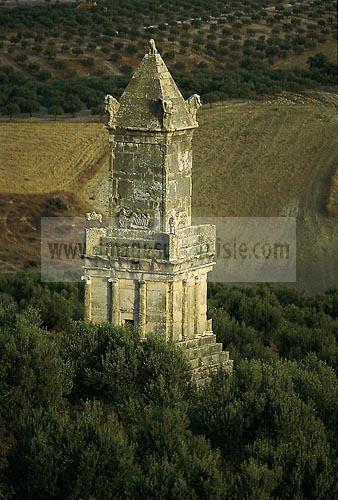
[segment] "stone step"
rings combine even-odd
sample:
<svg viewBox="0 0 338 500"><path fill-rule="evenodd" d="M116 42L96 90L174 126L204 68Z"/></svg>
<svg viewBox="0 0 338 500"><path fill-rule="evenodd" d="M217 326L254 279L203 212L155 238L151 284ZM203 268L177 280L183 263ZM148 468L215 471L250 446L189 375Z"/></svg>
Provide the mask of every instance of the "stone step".
<svg viewBox="0 0 338 500"><path fill-rule="evenodd" d="M189 360L199 358L213 354L220 353L222 352L222 344L220 343L215 343L211 344L207 344L188 349L186 349L186 354Z"/></svg>
<svg viewBox="0 0 338 500"><path fill-rule="evenodd" d="M193 377L196 381L209 379L210 381L210 376L218 370L220 366L219 364L215 364L210 366L206 367L205 366L193 369L192 371Z"/></svg>
<svg viewBox="0 0 338 500"><path fill-rule="evenodd" d="M206 332L206 334L198 337L181 341L177 343L185 352L191 366L193 377L197 384L197 385L201 385L210 379L211 375L221 367L223 367L227 372L231 373L233 368L233 361L229 359L229 352L223 350L223 344L216 342L216 336L211 332Z"/></svg>
<svg viewBox="0 0 338 500"><path fill-rule="evenodd" d="M216 353L196 358L190 360L190 362L192 369L202 367L208 367L213 365L217 365L221 363L221 354L222 353L218 352Z"/></svg>
<svg viewBox="0 0 338 500"><path fill-rule="evenodd" d="M192 339L184 340L177 342L177 344L178 346L185 350L198 347L198 339L196 338Z"/></svg>
<svg viewBox="0 0 338 500"><path fill-rule="evenodd" d="M206 345L215 344L216 342L216 335L212 334L213 333L209 333L199 337L199 345Z"/></svg>
<svg viewBox="0 0 338 500"><path fill-rule="evenodd" d="M189 349L198 347L198 346L210 344L215 344L216 342L216 336L213 334L209 334L201 336L190 339L179 341L178 344L179 346L185 349Z"/></svg>
<svg viewBox="0 0 338 500"><path fill-rule="evenodd" d="M208 366L204 365L193 368L192 373L193 373L193 377L199 386L202 381L210 380L210 376L217 371L221 366L227 373L232 373L233 369L233 360L229 359L229 351L223 351L220 354L219 359L217 363L211 364Z"/></svg>

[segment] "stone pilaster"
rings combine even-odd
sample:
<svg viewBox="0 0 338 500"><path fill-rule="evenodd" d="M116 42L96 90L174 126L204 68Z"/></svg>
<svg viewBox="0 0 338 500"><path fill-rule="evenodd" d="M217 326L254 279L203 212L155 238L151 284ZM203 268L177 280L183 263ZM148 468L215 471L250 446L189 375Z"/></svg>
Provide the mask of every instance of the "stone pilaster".
<svg viewBox="0 0 338 500"><path fill-rule="evenodd" d="M146 281L140 279L139 284L139 296L138 327L140 332L141 338L145 338L146 334L146 315L147 313L146 308L147 298L146 296L147 292L147 288L146 290L147 285Z"/></svg>
<svg viewBox="0 0 338 500"><path fill-rule="evenodd" d="M174 298L173 293L174 295L174 289L173 282L169 280L168 285L166 303L166 340L173 340L174 331L174 324L173 326L174 320Z"/></svg>
<svg viewBox="0 0 338 500"><path fill-rule="evenodd" d="M81 279L85 281L84 290L84 319L90 321L91 321L92 317L91 311L92 309L92 288L91 290L92 281L91 277L87 276L82 276Z"/></svg>
<svg viewBox="0 0 338 500"><path fill-rule="evenodd" d="M200 298L200 292L199 294L200 284L199 277L195 276L194 297L194 335L196 336L200 334L201 334L199 326L200 326L199 316Z"/></svg>
<svg viewBox="0 0 338 500"><path fill-rule="evenodd" d="M111 291L111 305L110 318L112 323L116 325L120 325L120 306L119 287L119 283L117 278L109 278L108 281L110 283Z"/></svg>
<svg viewBox="0 0 338 500"><path fill-rule="evenodd" d="M187 280L183 280L182 283L182 339L184 339L188 337L187 326L187 316L188 312L187 295Z"/></svg>
<svg viewBox="0 0 338 500"><path fill-rule="evenodd" d="M112 227L113 207L113 168L114 154L113 149L111 143L110 145L109 166L109 175L108 179L109 193L109 205L108 210L109 216L111 220L111 225Z"/></svg>

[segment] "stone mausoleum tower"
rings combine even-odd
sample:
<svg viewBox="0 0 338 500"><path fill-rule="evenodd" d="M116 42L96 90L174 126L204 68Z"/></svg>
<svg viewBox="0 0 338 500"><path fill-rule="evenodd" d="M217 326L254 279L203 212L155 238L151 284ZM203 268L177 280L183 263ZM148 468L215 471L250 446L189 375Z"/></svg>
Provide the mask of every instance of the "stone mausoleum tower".
<svg viewBox="0 0 338 500"><path fill-rule="evenodd" d="M107 223L95 214L87 214L85 265L85 314L87 319L95 322L110 321L117 325L126 324L137 327L143 338L155 331L169 341L174 341L186 348L193 368L200 379L204 378L206 371L223 364L231 371L232 365L227 352L222 351L222 345L216 343L212 330L211 320L207 320L207 275L214 265L215 245L215 225L191 225L192 163L192 134L197 125L196 112L201 103L198 94L185 101L151 39L149 53L145 55L119 101L110 96L106 96L106 110L109 116L108 127L110 148L110 214Z"/></svg>

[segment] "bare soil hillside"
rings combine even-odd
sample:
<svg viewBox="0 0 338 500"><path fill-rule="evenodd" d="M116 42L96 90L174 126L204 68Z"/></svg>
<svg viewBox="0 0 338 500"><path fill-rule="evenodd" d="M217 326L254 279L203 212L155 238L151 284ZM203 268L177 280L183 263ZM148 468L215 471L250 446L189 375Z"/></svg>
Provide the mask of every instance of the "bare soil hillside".
<svg viewBox="0 0 338 500"><path fill-rule="evenodd" d="M40 266L40 256L41 240L40 236L41 222L41 217L58 217L79 216L85 213L89 207L88 204L72 192L65 192L59 191L46 194L18 194L0 193L0 229L1 233L0 246L0 272L9 272L24 268Z"/></svg>

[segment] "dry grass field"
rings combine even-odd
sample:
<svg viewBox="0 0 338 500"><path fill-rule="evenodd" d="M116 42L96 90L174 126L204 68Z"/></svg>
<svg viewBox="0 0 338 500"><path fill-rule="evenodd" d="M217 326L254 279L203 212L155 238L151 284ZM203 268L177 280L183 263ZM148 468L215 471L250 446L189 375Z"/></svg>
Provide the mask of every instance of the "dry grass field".
<svg viewBox="0 0 338 500"><path fill-rule="evenodd" d="M337 164L338 130L337 99L331 95L324 105L317 99L305 99L303 104L294 104L286 99L259 103L245 102L230 103L201 110L199 114L200 128L195 132L194 143L193 191L193 215L199 216L297 216L297 281L300 286L311 291L323 290L338 283L338 219L327 217L326 208L329 191ZM6 193L6 207L12 200L12 208L18 196L27 200L14 210L19 224L29 207L28 199L38 200L36 193L45 198L54 196L53 191L62 191L59 198L67 197L66 210L60 212L82 215L90 205L101 211L105 208L106 198L103 187L106 181L108 157L105 132L101 124L49 122L45 123L9 123L0 125L0 139L5 145L0 154L0 193ZM36 248L29 259L29 229L25 221L25 263L39 260ZM5 240L0 243L0 258L11 262L11 253L3 248ZM45 201L39 200L37 214L45 213ZM17 268L20 263L20 249L12 263ZM2 216L5 209L2 203L0 210ZM76 193L71 196L64 191Z"/></svg>
<svg viewBox="0 0 338 500"><path fill-rule="evenodd" d="M199 117L200 127L195 135L193 193L193 215L198 216L297 216L297 284L311 292L321 291L338 284L338 218L327 218L326 206L328 194L333 185L333 177L338 161L338 129L337 98L327 99L327 105L313 104L252 104L248 103L226 106L204 111Z"/></svg>
<svg viewBox="0 0 338 500"><path fill-rule="evenodd" d="M60 122L21 122L0 122L0 225L2 237L0 243L0 271L13 270L27 266L38 265L40 260L40 217L67 216L81 216L91 207L89 202L83 198L82 194L85 184L100 166L107 153L107 140L103 127L92 123Z"/></svg>
<svg viewBox="0 0 338 500"><path fill-rule="evenodd" d="M238 216L272 216L287 215L292 210L301 209L303 201L316 193L309 192L311 178L319 171L325 172L331 168L337 158L338 144L338 117L335 108L316 105L302 105L259 104L244 103L209 109L200 114L200 128L195 132L193 199L193 212L197 215Z"/></svg>
<svg viewBox="0 0 338 500"><path fill-rule="evenodd" d="M107 152L107 138L102 127L94 123L58 122L53 123L47 122L0 122L0 192L7 193L43 193L60 190L73 190L83 180L83 176L96 165Z"/></svg>

